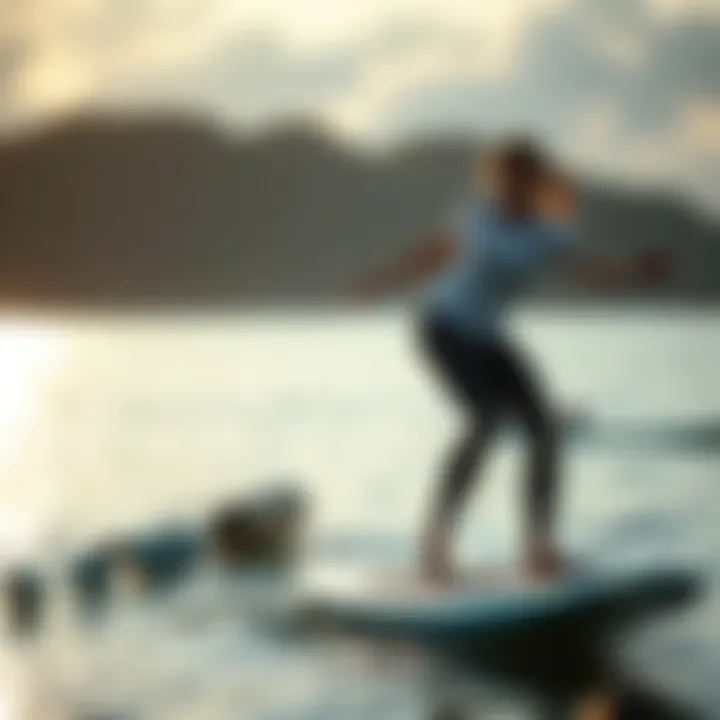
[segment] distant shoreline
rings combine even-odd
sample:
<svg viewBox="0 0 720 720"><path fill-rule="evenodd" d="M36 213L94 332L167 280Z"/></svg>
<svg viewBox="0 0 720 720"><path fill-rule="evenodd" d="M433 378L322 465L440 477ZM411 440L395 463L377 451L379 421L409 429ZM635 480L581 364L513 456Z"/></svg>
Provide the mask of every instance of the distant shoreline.
<svg viewBox="0 0 720 720"><path fill-rule="evenodd" d="M230 138L212 126L182 118L130 119L100 117L66 122L21 143L0 145L0 185L3 189L0 232L0 305L41 312L91 310L134 312L165 310L218 312L274 309L324 313L328 302L335 303L352 277L407 249L447 212L448 203L466 191L468 169L476 156L478 142L450 136L404 146L383 157L364 155L315 126L292 124L260 137ZM651 247L671 252L680 271L672 287L642 296L629 293L617 298L580 290L564 278L551 278L531 296L531 302L552 307L572 306L589 307L633 303L693 306L720 303L720 227L707 222L676 196L649 189L618 187L582 178L582 212L578 242L629 258Z"/></svg>
<svg viewBox="0 0 720 720"><path fill-rule="evenodd" d="M295 318L311 316L316 318L389 316L400 312L415 313L414 306L401 303L379 305L355 306L339 304L305 302L301 303L149 303L133 302L111 303L10 303L0 301L0 320L11 318L50 318L54 317L103 318L113 317L184 318L195 316L210 318L243 317L258 319ZM701 313L720 312L720 299L698 300L621 298L617 299L585 299L573 298L568 300L548 299L527 301L516 306L519 314L536 311L553 312L567 316L605 311L639 313L685 313L693 311Z"/></svg>

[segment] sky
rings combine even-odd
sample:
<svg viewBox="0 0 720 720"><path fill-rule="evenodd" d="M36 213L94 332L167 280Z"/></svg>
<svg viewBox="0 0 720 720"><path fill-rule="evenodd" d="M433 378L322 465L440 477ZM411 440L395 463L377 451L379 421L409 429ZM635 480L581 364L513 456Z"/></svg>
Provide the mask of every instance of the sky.
<svg viewBox="0 0 720 720"><path fill-rule="evenodd" d="M358 0L352 3L335 0L0 0L0 127L13 130L89 107L134 108L171 108L211 114L225 124L243 129L283 118L311 115L359 143L386 144L421 135L458 132L483 136L525 131L540 135L564 158L587 170L628 180L672 185L708 207L720 207L720 0Z"/></svg>

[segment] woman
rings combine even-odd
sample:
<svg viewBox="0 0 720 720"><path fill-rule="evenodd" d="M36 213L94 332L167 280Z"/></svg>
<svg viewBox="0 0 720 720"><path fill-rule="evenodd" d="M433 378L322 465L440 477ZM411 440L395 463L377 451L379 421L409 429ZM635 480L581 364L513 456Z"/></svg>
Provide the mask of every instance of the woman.
<svg viewBox="0 0 720 720"><path fill-rule="evenodd" d="M444 271L438 286L429 294L422 320L422 344L434 370L453 392L467 416L461 438L449 454L424 535L421 566L426 578L442 582L452 577L449 548L450 535L458 509L467 494L473 476L479 470L501 422L510 417L523 427L531 449L526 506L526 567L535 576L548 576L559 568L559 555L555 540L557 481L557 439L551 411L531 367L509 340L504 325L508 306L533 279L551 266L564 265L586 280L596 284L650 283L666 277L669 263L661 253L649 253L625 265L581 253L573 243L575 204L573 191L531 142L520 140L502 146L484 166L479 190L444 229L434 234L426 243L363 282L358 289L363 296L380 295Z"/></svg>

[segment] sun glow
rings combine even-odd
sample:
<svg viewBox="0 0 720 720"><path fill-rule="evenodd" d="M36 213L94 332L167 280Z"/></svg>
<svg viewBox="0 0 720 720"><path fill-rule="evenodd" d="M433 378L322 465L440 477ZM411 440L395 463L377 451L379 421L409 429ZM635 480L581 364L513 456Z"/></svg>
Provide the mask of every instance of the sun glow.
<svg viewBox="0 0 720 720"><path fill-rule="evenodd" d="M17 482L12 471L15 462L27 448L26 443L31 442L35 420L41 414L46 391L63 355L63 343L59 333L41 325L14 318L0 318L0 477L3 489L2 495L4 512L0 516L0 536L6 553L14 554L33 541L33 521L18 511L17 502L22 506L25 495L36 487L36 483Z"/></svg>

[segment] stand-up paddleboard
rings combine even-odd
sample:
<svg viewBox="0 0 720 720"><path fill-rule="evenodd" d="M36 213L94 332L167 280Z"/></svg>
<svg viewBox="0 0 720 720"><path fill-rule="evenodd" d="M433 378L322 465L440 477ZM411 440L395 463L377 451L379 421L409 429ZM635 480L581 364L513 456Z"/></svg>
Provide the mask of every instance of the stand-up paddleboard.
<svg viewBox="0 0 720 720"><path fill-rule="evenodd" d="M329 569L309 574L301 584L298 597L300 611L313 622L342 631L413 641L447 643L479 641L503 634L530 631L553 623L576 620L600 623L626 621L672 607L692 598L699 584L695 574L679 569L652 569L643 571L575 570L554 581L531 582L512 572L480 573L452 587L432 587L408 574Z"/></svg>

